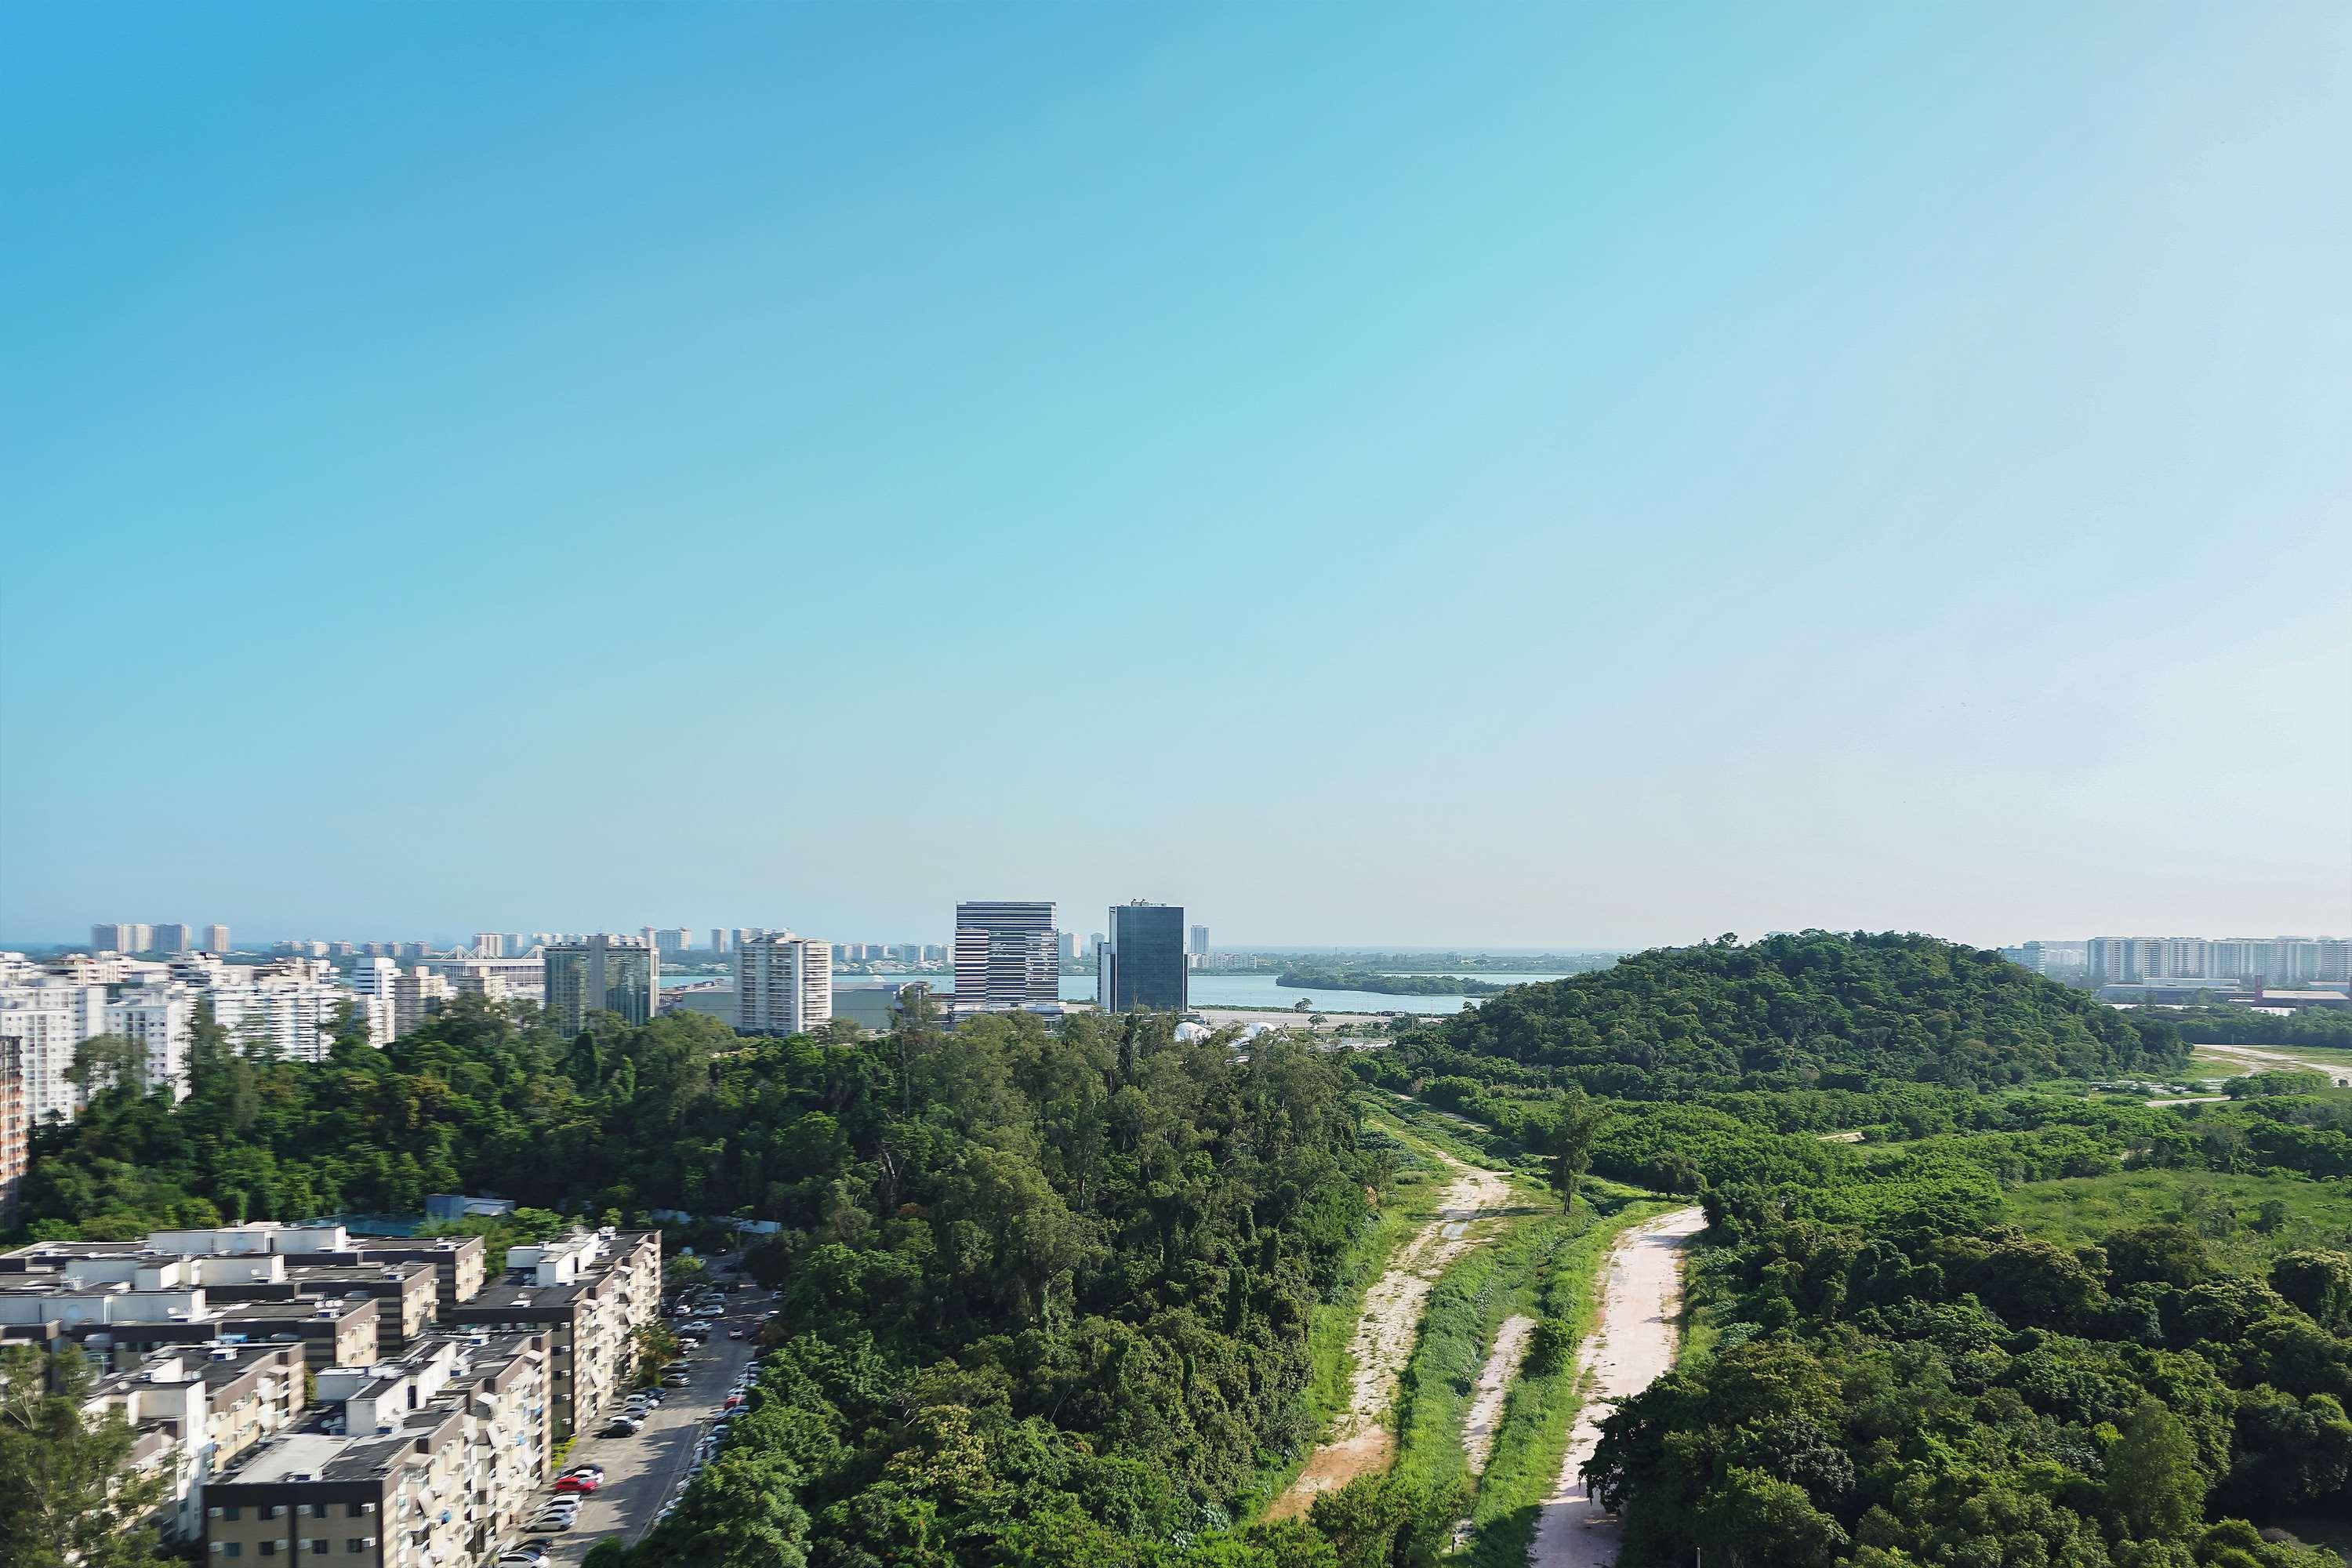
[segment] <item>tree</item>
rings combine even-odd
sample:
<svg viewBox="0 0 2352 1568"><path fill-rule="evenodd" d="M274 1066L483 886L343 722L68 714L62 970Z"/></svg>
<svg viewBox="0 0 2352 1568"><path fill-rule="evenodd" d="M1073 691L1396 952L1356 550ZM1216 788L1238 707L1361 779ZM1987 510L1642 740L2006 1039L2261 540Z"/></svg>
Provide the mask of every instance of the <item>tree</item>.
<svg viewBox="0 0 2352 1568"><path fill-rule="evenodd" d="M148 1519L163 1500L163 1476L127 1468L134 1435L116 1412L88 1419L81 1411L94 1380L79 1347L68 1344L56 1353L56 1362L30 1345L11 1345L0 1353L0 1560L13 1568L131 1568L154 1562L155 1535Z"/></svg>
<svg viewBox="0 0 2352 1568"><path fill-rule="evenodd" d="M82 1040L75 1048L73 1064L65 1074L68 1081L79 1089L85 1100L113 1089L123 1089L136 1093L142 1085L145 1053L137 1043L121 1035L102 1034Z"/></svg>
<svg viewBox="0 0 2352 1568"><path fill-rule="evenodd" d="M2299 1249L2285 1253L2273 1262L2269 1281L2278 1294L2331 1330L2340 1333L2352 1325L2352 1257L2337 1250Z"/></svg>
<svg viewBox="0 0 2352 1568"><path fill-rule="evenodd" d="M1572 1090L1563 1098L1548 1144L1550 1185L1560 1196L1564 1212L1572 1208L1581 1179L1591 1163L1593 1144L1615 1114L1609 1106L1586 1097L1580 1090Z"/></svg>
<svg viewBox="0 0 2352 1568"><path fill-rule="evenodd" d="M2200 1464L2196 1441L2179 1418L2154 1398L2143 1398L2131 1413L2106 1457L2108 1502L2132 1537L2158 1540L2181 1540L2201 1519L2210 1481Z"/></svg>
<svg viewBox="0 0 2352 1568"><path fill-rule="evenodd" d="M1827 1568L1849 1540L1835 1519L1816 1508L1803 1489L1758 1469L1732 1467L1721 1485L1710 1490L1698 1511L1699 1539L1729 1568Z"/></svg>

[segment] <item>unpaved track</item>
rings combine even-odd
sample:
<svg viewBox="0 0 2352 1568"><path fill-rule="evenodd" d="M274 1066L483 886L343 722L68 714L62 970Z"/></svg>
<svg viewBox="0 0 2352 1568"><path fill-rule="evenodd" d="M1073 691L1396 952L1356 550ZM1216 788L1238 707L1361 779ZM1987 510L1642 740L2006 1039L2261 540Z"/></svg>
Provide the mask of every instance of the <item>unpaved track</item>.
<svg viewBox="0 0 2352 1568"><path fill-rule="evenodd" d="M1535 1568L1606 1568L1617 1556L1622 1533L1614 1519L1597 1516L1580 1473L1599 1443L1599 1424L1611 1412L1606 1402L1638 1393L1671 1367L1676 1347L1680 1260L1684 1247L1706 1225L1703 1210L1693 1207L1672 1212L1626 1232L1612 1247L1604 1278L1597 1329L1580 1351L1578 1370L1586 1399L1568 1445L1559 1482L1541 1506L1528 1559Z"/></svg>
<svg viewBox="0 0 2352 1568"><path fill-rule="evenodd" d="M1444 1268L1485 1239L1487 1228L1475 1224L1497 1215L1513 1203L1512 1190L1502 1174L1472 1167L1433 1149L1454 1174L1433 1216L1400 1249L1381 1279L1368 1291L1350 1348L1353 1368L1349 1405L1335 1420L1328 1440L1316 1450L1292 1485L1270 1507L1267 1517L1278 1519L1303 1514L1318 1494L1387 1468L1394 1444L1386 1419L1417 1338L1425 1301Z"/></svg>
<svg viewBox="0 0 2352 1568"><path fill-rule="evenodd" d="M1536 1320L1517 1314L1502 1321L1492 1350L1479 1375L1465 1424L1464 1443L1468 1469L1473 1476L1482 1474L1491 1455L1500 1417L1510 1388L1525 1359Z"/></svg>

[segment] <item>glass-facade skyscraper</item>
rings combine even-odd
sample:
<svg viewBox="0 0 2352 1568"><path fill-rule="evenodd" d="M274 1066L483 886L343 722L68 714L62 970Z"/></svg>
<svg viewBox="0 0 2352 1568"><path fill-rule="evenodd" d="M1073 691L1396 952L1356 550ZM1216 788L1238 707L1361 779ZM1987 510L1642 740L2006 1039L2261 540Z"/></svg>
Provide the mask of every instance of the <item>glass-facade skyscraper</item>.
<svg viewBox="0 0 2352 1568"><path fill-rule="evenodd" d="M584 1028L587 1016L595 1011L612 1012L633 1026L649 1022L656 1011L658 978L657 954L643 938L598 934L578 942L553 944L543 949L545 1008L553 1026L562 1036L575 1035Z"/></svg>
<svg viewBox="0 0 2352 1568"><path fill-rule="evenodd" d="M1186 931L1183 907L1136 902L1109 908L1109 929L1098 968L1098 1001L1105 1009L1115 1012L1143 1010L1182 1012L1189 1006L1189 970L1185 947Z"/></svg>

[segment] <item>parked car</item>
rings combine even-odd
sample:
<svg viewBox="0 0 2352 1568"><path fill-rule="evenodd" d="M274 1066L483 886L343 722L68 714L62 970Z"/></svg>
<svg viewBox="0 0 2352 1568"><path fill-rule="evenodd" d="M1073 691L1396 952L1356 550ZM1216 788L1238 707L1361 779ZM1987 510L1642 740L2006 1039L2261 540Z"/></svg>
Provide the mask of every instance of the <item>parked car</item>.
<svg viewBox="0 0 2352 1568"><path fill-rule="evenodd" d="M496 1560L497 1568L544 1568L550 1560L550 1554L543 1545L534 1543L503 1552Z"/></svg>
<svg viewBox="0 0 2352 1568"><path fill-rule="evenodd" d="M602 1482L600 1478L568 1473L554 1483L554 1490L559 1493L593 1493L600 1488Z"/></svg>
<svg viewBox="0 0 2352 1568"><path fill-rule="evenodd" d="M600 1482L604 1479L605 1473L604 1467L591 1462L571 1466L564 1473L566 1474L591 1477Z"/></svg>
<svg viewBox="0 0 2352 1568"><path fill-rule="evenodd" d="M542 1513L532 1518L524 1527L524 1533L530 1535L557 1535L569 1529L576 1516L566 1513Z"/></svg>
<svg viewBox="0 0 2352 1568"><path fill-rule="evenodd" d="M641 1429L641 1423L625 1415L614 1418L599 1430L598 1436L606 1438L615 1438L632 1436Z"/></svg>
<svg viewBox="0 0 2352 1568"><path fill-rule="evenodd" d="M667 1387L681 1388L688 1386L692 1380L689 1374L682 1372L666 1376L663 1384Z"/></svg>

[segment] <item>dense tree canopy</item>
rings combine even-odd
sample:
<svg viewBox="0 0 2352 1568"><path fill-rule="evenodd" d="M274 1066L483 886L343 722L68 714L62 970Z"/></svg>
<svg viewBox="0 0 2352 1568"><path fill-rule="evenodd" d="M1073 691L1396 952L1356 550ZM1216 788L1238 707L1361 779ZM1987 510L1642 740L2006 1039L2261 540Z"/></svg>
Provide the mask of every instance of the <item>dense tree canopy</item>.
<svg viewBox="0 0 2352 1568"><path fill-rule="evenodd" d="M2124 1015L1985 952L1918 935L1810 932L1742 944L1729 942L1630 955L1608 970L1517 987L1416 1033L1409 1052L1424 1068L1447 1072L1458 1058L1501 1058L1558 1084L1574 1082L1591 1092L1634 1099L1673 1099L1701 1091L1845 1086L1889 1079L1973 1086L2178 1069L2187 1055L2176 1033L2161 1020Z"/></svg>
<svg viewBox="0 0 2352 1568"><path fill-rule="evenodd" d="M1275 1034L1236 1055L1223 1039L1179 1042L1168 1017L1074 1017L1056 1030L1026 1015L985 1016L949 1030L918 1005L889 1036L748 1039L697 1014L668 1014L638 1029L603 1020L571 1040L551 1034L536 1012L463 1002L383 1052L346 1038L319 1065L273 1060L202 1026L186 1101L106 1088L74 1126L44 1131L27 1209L41 1234L131 1235L162 1224L417 1208L428 1191L496 1191L528 1206L498 1225L501 1246L570 1215L666 1208L772 1219L783 1227L745 1260L782 1295L782 1321L757 1395L728 1448L639 1554L649 1563L1159 1563L1194 1548L1250 1565L1328 1562L1329 1546L1310 1528L1219 1537L1260 1470L1304 1440L1307 1310L1339 1286L1343 1252L1370 1214L1384 1160L1357 1137L1356 1080L1339 1058Z"/></svg>

